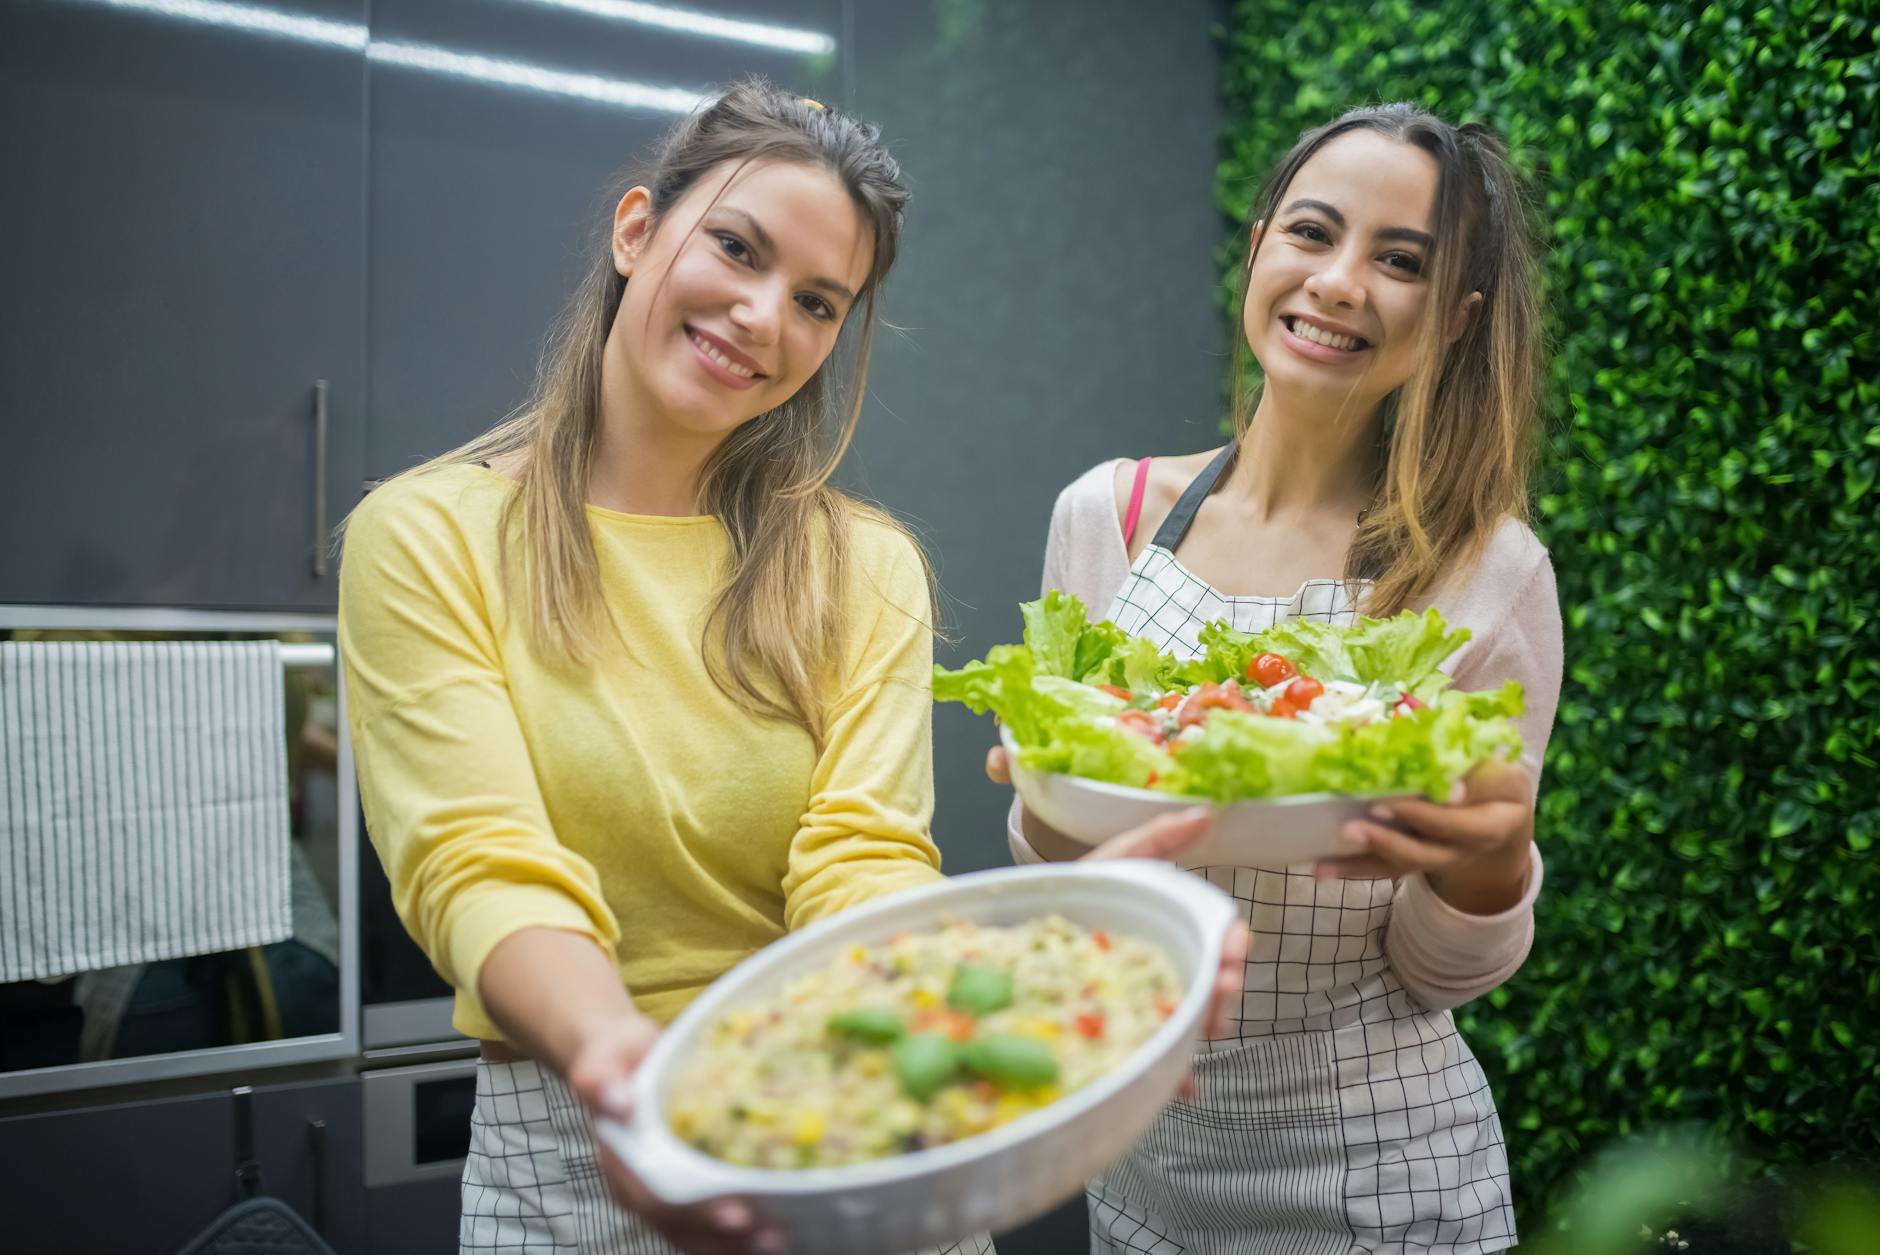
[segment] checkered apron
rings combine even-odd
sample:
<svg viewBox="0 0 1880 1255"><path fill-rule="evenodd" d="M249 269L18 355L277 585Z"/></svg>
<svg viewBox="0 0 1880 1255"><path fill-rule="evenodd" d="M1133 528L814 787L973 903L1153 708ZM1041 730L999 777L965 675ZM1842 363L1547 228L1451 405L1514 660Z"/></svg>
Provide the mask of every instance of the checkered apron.
<svg viewBox="0 0 1880 1255"><path fill-rule="evenodd" d="M1171 1104L1136 1146L1088 1188L1092 1255L1343 1255L1349 1252L1443 1252L1461 1255L1504 1250L1516 1242L1503 1135L1485 1076L1449 1014L1413 1006L1386 962L1383 945L1395 885L1390 879L1314 881L1309 869L1216 865L1196 871L1241 902L1252 939L1236 1026L1229 1037L1205 1043L1196 1060L1196 1099ZM1175 551L1233 454L1232 444L1195 480L1134 565L1108 611L1112 622L1180 656L1199 656L1197 633L1210 620L1224 618L1249 633L1295 617L1349 624L1355 613L1350 591L1341 580L1311 580L1290 598L1224 596L1180 564Z"/></svg>
<svg viewBox="0 0 1880 1255"><path fill-rule="evenodd" d="M572 1251L582 1255L679 1255L678 1250L613 1201L599 1166L586 1111L561 1079L530 1061L504 1063L479 1060L471 1142L462 1180L459 1252L504 1255L551 1255ZM982 1235L924 1255L996 1255L990 1238Z"/></svg>

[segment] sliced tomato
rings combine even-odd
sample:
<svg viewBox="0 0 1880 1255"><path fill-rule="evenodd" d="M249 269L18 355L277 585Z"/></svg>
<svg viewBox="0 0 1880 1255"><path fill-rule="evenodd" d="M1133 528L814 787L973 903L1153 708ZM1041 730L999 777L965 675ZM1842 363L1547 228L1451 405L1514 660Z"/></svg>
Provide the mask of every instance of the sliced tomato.
<svg viewBox="0 0 1880 1255"><path fill-rule="evenodd" d="M1097 930L1092 933L1092 940L1100 950L1107 951L1111 949L1112 940L1106 930Z"/></svg>
<svg viewBox="0 0 1880 1255"><path fill-rule="evenodd" d="M1307 709L1320 696L1324 694L1324 686L1318 679L1308 676L1300 676L1289 683L1283 693L1283 698L1299 709Z"/></svg>
<svg viewBox="0 0 1880 1255"><path fill-rule="evenodd" d="M1162 744L1165 740L1159 719L1145 710L1124 710L1115 717L1119 727L1150 740L1157 744Z"/></svg>
<svg viewBox="0 0 1880 1255"><path fill-rule="evenodd" d="M1183 699L1183 694L1171 692L1163 694L1155 704L1162 709L1172 711L1180 705Z"/></svg>
<svg viewBox="0 0 1880 1255"><path fill-rule="evenodd" d="M1097 1039L1104 1035L1105 1018L1102 1012L1077 1014L1074 1019L1074 1027L1079 1035L1088 1039Z"/></svg>
<svg viewBox="0 0 1880 1255"><path fill-rule="evenodd" d="M1291 662L1278 653L1266 652L1256 657L1247 668L1247 676L1266 689L1297 676L1298 672Z"/></svg>
<svg viewBox="0 0 1880 1255"><path fill-rule="evenodd" d="M1109 694L1125 701L1131 700L1133 695L1130 690L1118 686L1107 684L1102 684L1095 686Z"/></svg>
<svg viewBox="0 0 1880 1255"><path fill-rule="evenodd" d="M1283 695L1272 703L1266 713L1273 717L1280 718L1296 718L1299 709L1285 696Z"/></svg>
<svg viewBox="0 0 1880 1255"><path fill-rule="evenodd" d="M1237 686L1231 687L1205 682L1191 694L1183 705L1178 720L1182 728L1205 722L1208 711L1216 709L1231 709L1251 712L1255 707L1241 692Z"/></svg>

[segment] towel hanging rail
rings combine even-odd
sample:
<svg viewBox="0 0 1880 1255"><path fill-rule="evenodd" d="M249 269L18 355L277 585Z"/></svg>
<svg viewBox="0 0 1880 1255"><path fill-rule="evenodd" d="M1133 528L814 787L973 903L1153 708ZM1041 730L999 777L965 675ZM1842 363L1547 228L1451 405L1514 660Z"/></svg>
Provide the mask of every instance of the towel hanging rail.
<svg viewBox="0 0 1880 1255"><path fill-rule="evenodd" d="M330 642L281 642L279 646L281 662L284 667L314 667L331 666L335 660L335 648Z"/></svg>

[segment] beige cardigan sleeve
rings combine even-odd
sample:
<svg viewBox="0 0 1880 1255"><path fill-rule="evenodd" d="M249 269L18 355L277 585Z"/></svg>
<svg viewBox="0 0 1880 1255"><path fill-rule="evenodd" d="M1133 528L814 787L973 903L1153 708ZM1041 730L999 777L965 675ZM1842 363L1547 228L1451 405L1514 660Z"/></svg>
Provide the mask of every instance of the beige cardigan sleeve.
<svg viewBox="0 0 1880 1255"><path fill-rule="evenodd" d="M1446 579L1425 603L1436 605L1451 624L1468 627L1472 638L1446 665L1458 689L1494 689L1512 678L1523 686L1526 709L1518 722L1524 744L1521 760L1538 794L1543 759L1559 698L1562 675L1562 629L1553 570L1545 548L1527 527L1509 518L1497 530L1472 568ZM1385 940L1385 956L1412 999L1433 1010L1451 1009L1480 996L1508 980L1526 959L1534 936L1534 906L1544 877L1538 844L1532 849L1528 885L1519 903L1495 916L1467 915L1440 899L1420 873L1405 877L1397 887Z"/></svg>

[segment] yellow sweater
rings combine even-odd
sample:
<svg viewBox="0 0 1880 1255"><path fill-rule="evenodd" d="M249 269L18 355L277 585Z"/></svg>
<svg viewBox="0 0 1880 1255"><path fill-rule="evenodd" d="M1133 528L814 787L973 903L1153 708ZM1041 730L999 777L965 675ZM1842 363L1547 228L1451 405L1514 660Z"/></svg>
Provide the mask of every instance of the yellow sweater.
<svg viewBox="0 0 1880 1255"><path fill-rule="evenodd" d="M372 493L349 522L340 591L340 642L364 816L404 924L457 994L454 1025L469 1036L499 1038L475 995L479 967L501 938L539 924L588 934L610 951L636 1004L663 1023L724 971L787 931L881 894L938 878L939 855L927 832L932 810L930 602L919 558L906 538L877 523L857 523L847 647L821 753L802 728L750 715L712 684L700 652L701 627L729 549L716 518L647 517L587 508L605 596L627 639L582 668L543 663L525 642L524 617L507 607L498 567L498 515L514 484L492 470L458 465L393 483Z"/></svg>

